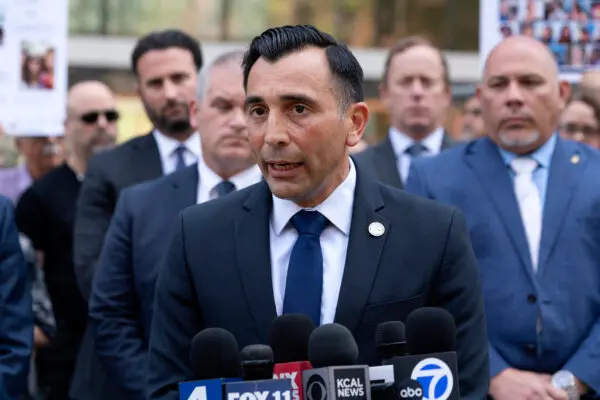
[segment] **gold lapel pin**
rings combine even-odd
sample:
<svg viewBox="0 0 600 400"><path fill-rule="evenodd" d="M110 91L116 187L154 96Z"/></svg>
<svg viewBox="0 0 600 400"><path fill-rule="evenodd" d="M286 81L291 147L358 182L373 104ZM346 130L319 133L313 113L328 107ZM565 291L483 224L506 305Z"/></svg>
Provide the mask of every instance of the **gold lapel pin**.
<svg viewBox="0 0 600 400"><path fill-rule="evenodd" d="M574 164L578 164L580 160L580 156L577 154L576 154L571 157L571 163Z"/></svg>

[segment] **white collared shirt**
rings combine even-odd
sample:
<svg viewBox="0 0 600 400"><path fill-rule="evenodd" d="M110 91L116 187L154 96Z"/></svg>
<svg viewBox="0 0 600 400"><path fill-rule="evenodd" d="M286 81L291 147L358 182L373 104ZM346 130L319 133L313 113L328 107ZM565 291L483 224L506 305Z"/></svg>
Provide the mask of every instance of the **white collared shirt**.
<svg viewBox="0 0 600 400"><path fill-rule="evenodd" d="M398 170L403 183L405 183L409 173L412 157L404 152L416 142L412 138L392 127L389 129L389 135L394 152L396 156ZM440 127L435 130L420 143L428 149L423 152L422 156L431 156L440 154L444 137L444 130Z"/></svg>
<svg viewBox="0 0 600 400"><path fill-rule="evenodd" d="M186 166L189 166L195 163L200 159L202 154L200 137L198 132L195 132L187 139L183 143L162 133L156 129L152 132L157 143L158 148L161 160L163 175L167 175L175 171L177 164L177 157L174 151L181 145L185 146L186 150L183 155Z"/></svg>
<svg viewBox="0 0 600 400"><path fill-rule="evenodd" d="M330 323L334 321L342 279L344 271L351 223L355 189L356 185L356 171L352 160L350 160L350 169L346 178L331 194L326 200L312 209L318 211L326 217L329 222L321 235L320 240L323 258L323 288L321 306L321 324ZM303 208L289 200L285 200L273 196L273 207L270 219L270 247L272 280L277 316L282 314L288 268L292 250L298 236L297 232L290 222L291 217Z"/></svg>
<svg viewBox="0 0 600 400"><path fill-rule="evenodd" d="M198 171L199 179L197 193L197 203L199 204L217 198L218 194L216 190L216 187L223 179L219 176L205 164L201 157L198 162ZM259 182L263 178L259 166L255 164L253 166L229 178L228 180L235 185L235 190L239 190Z"/></svg>

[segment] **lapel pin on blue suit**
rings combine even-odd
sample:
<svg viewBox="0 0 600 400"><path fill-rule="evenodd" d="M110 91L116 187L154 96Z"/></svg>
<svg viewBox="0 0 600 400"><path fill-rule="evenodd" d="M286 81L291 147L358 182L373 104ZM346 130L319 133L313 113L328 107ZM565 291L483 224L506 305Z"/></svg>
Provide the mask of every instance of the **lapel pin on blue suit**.
<svg viewBox="0 0 600 400"><path fill-rule="evenodd" d="M571 163L574 164L578 164L580 160L580 156L577 154L576 154L571 157Z"/></svg>
<svg viewBox="0 0 600 400"><path fill-rule="evenodd" d="M378 237L383 235L385 231L385 227L379 222L373 222L369 224L368 229L369 233L374 237Z"/></svg>

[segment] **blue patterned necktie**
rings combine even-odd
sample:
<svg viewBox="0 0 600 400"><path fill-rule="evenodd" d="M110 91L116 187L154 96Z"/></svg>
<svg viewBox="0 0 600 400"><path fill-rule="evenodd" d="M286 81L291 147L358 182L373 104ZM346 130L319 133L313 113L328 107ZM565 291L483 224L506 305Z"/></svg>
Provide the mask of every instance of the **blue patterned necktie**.
<svg viewBox="0 0 600 400"><path fill-rule="evenodd" d="M320 325L321 313L321 301L323 289L323 259L320 241L320 236L327 224L327 220L321 213L314 211L301 210L291 218L291 223L298 232L298 237L292 250L287 275L283 308L283 314L299 313L308 315L313 321L316 327Z"/></svg>
<svg viewBox="0 0 600 400"><path fill-rule="evenodd" d="M184 155L186 151L187 150L185 146L181 145L176 148L174 152L176 156L176 166L175 171L181 170L182 169L186 167L185 158L184 160Z"/></svg>
<svg viewBox="0 0 600 400"><path fill-rule="evenodd" d="M235 186L232 182L227 180L223 180L218 184L215 187L218 197L221 197L226 195L234 191L235 191L236 187Z"/></svg>
<svg viewBox="0 0 600 400"><path fill-rule="evenodd" d="M411 156L411 158L415 158L420 156L425 152L428 150L427 147L422 144L418 142L415 142L405 150L405 153Z"/></svg>

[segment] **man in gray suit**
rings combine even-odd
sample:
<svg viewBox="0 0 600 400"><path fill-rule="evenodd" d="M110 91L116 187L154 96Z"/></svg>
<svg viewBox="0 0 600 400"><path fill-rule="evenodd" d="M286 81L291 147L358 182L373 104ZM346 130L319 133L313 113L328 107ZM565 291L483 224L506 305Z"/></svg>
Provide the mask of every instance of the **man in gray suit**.
<svg viewBox="0 0 600 400"><path fill-rule="evenodd" d="M417 36L401 39L388 53L380 88L380 96L390 115L391 125L387 137L380 143L356 155L355 160L357 165L384 183L402 189L407 178L411 160L416 157L435 155L453 144L442 126L445 116L452 99L448 63L443 53L428 40Z"/></svg>

